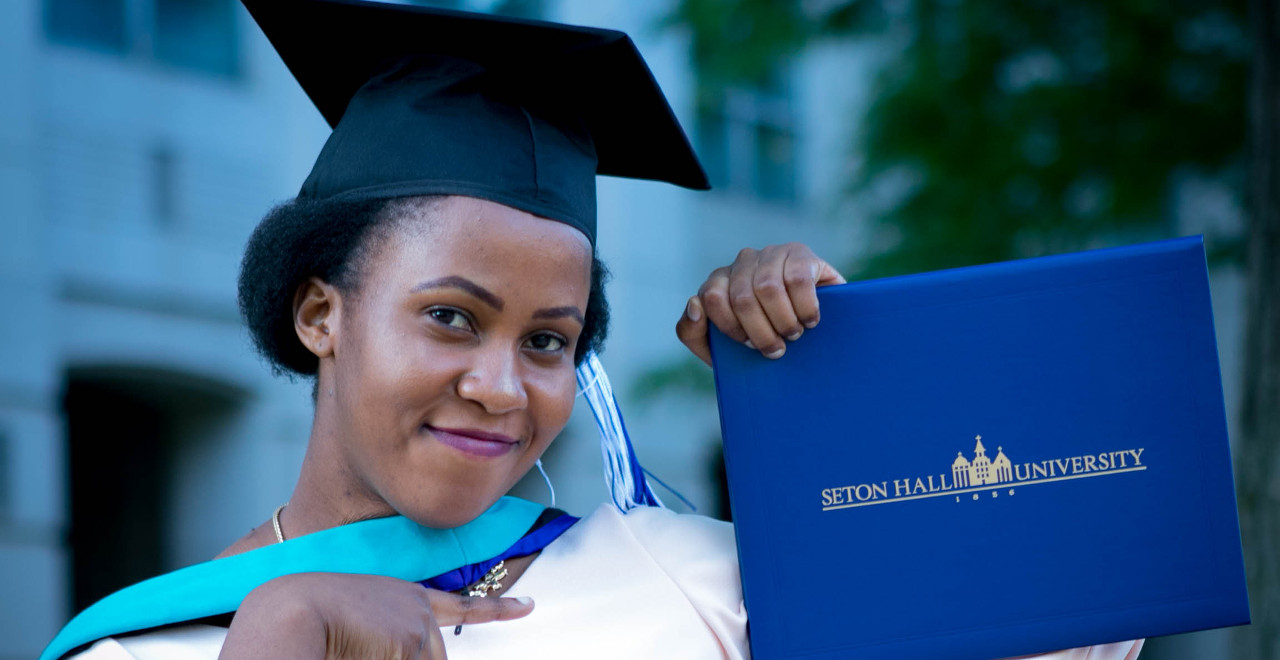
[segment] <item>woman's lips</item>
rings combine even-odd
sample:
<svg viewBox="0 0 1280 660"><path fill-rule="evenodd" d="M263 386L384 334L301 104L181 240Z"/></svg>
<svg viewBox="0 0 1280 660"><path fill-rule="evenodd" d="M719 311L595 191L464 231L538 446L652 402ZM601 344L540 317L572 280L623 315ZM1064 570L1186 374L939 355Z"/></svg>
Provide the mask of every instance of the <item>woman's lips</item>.
<svg viewBox="0 0 1280 660"><path fill-rule="evenodd" d="M518 440L499 434L470 429L450 429L427 426L432 435L443 444L472 455L483 457L493 457L502 455L514 449L518 444Z"/></svg>

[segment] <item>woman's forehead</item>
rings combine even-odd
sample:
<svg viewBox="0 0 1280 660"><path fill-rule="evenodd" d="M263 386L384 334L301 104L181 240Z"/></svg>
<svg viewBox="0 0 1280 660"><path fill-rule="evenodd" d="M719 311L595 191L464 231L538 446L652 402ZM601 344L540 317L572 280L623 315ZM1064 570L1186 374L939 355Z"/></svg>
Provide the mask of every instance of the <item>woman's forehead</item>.
<svg viewBox="0 0 1280 660"><path fill-rule="evenodd" d="M545 285L588 284L593 249L586 235L567 224L549 220L495 202L462 196L408 200L390 211L399 215L390 221L395 228L375 257L375 265L395 266L401 277L414 277L414 271L425 273L447 270L472 273L479 277L508 281L513 284L529 281ZM396 277L396 272L384 272L385 276Z"/></svg>
<svg viewBox="0 0 1280 660"><path fill-rule="evenodd" d="M588 257L593 253L590 240L582 231L564 223L537 216L522 210L484 199L459 195L407 197L390 204L387 211L395 216L393 222L403 228L408 236L419 231L440 239L474 243L478 249L488 246L519 245L521 240L531 240L576 246Z"/></svg>

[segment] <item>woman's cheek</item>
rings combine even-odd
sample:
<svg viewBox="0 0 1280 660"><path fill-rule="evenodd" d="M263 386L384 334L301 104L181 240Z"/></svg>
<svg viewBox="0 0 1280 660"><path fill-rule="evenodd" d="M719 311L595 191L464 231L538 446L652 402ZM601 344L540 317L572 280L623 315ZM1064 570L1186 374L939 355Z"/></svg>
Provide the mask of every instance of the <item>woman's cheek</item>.
<svg viewBox="0 0 1280 660"><path fill-rule="evenodd" d="M549 434L553 438L559 434L567 424L571 414L576 396L576 381L575 372L569 371L568 375L557 373L552 375L539 385L539 399L543 402L539 417L539 426L543 427Z"/></svg>

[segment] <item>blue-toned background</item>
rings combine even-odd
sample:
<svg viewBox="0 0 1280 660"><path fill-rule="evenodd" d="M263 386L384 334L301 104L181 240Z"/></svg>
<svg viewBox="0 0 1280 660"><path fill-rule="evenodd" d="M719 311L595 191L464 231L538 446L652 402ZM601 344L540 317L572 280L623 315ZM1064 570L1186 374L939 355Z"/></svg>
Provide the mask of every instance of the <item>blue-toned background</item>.
<svg viewBox="0 0 1280 660"><path fill-rule="evenodd" d="M68 617L104 592L150 574L208 558L267 517L291 492L312 414L307 385L273 378L251 349L235 308L235 280L241 248L264 211L295 194L327 134L327 127L236 0L0 0L0 658L32 658ZM985 215L941 194L934 229L874 222L930 182L929 169L887 168L869 186L852 187L864 165L886 163L863 133L869 125L903 145L945 144L933 138L911 141L950 117L970 127L980 126L962 104L921 99L910 130L864 120L892 91L876 72L916 80L894 69L911 40L912 9L933 3L875 3L888 12L849 32L794 29L787 17L860 3L573 0L459 0L432 3L622 29L632 33L703 157L717 191L698 194L659 184L600 180L600 249L612 269L613 332L604 358L622 398L641 461L707 513L722 516L719 437L709 371L689 362L671 330L687 299L710 269L731 260L739 247L802 240L851 274L1004 258L967 240L1008 231L958 222ZM1164 168L1155 222L1095 232L1090 245L1209 231L1229 247L1244 234L1239 171ZM581 514L606 499L592 425L580 412L545 460L562 507ZM1244 287L1238 260L1214 261L1213 292L1229 419L1237 418ZM1076 166L1050 121L1034 125L1014 163L995 150L1008 136L988 135L982 148L960 145L943 161L963 171L994 163L1013 173ZM1193 50L1231 33L1235 14L1180 7L1176 26L1157 26ZM1033 224L1046 214L1032 185L1012 174L1008 186L953 184ZM1003 59L998 78L1010 94L1055 80L1054 53L1029 48ZM1093 227L1107 205L1108 173L1087 175L1066 194L1069 221ZM932 260L911 257L886 266L871 258L891 252L896 235L936 237ZM1007 239L1013 255L1061 251L1078 245L1047 230ZM1225 636L1214 634L1169 643L1167 657L1226 657ZM1194 57L1186 70L1156 77L1193 95L1203 92ZM724 70L734 60L767 59L767 77ZM517 493L546 502L542 481L525 479ZM1154 163L1156 140L1129 149ZM1211 127L1203 118L1181 126L1188 135ZM981 53L960 43L948 55Z"/></svg>

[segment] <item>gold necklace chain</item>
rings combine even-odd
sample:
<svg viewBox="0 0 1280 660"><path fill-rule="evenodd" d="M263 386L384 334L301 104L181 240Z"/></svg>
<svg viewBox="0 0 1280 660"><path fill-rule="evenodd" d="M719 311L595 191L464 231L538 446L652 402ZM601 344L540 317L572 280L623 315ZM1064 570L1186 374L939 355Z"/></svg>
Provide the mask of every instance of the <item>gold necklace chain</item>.
<svg viewBox="0 0 1280 660"><path fill-rule="evenodd" d="M280 521L280 515L282 511L288 504L288 502L285 503L276 508L272 516L273 529L278 543L284 543L285 538L282 532Z"/></svg>

